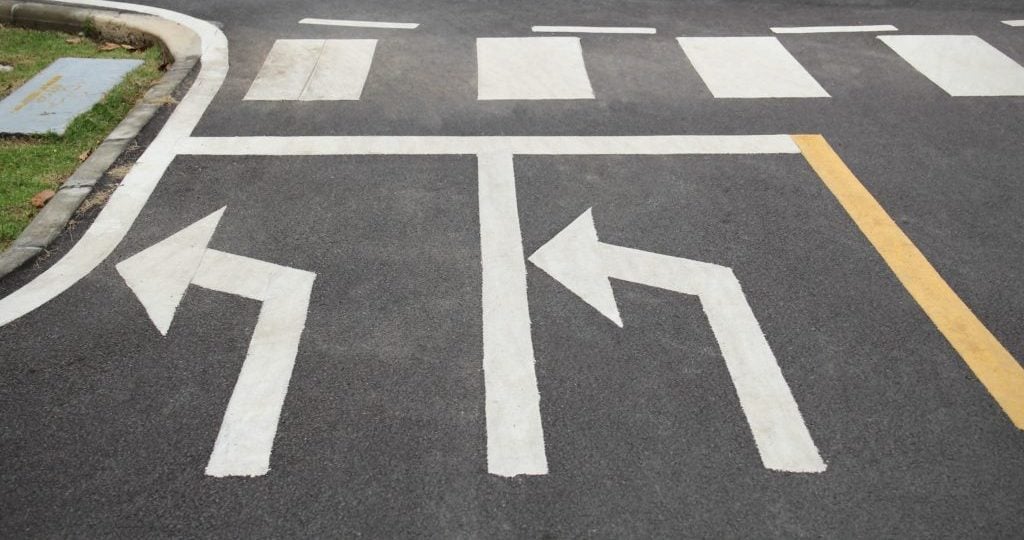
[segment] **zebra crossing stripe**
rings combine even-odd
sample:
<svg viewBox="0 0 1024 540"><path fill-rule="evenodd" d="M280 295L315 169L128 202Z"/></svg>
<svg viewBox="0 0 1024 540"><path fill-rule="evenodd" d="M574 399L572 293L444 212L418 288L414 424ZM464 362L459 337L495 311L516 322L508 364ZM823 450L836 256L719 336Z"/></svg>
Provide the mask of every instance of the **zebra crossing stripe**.
<svg viewBox="0 0 1024 540"><path fill-rule="evenodd" d="M795 98L830 97L818 83L780 43L776 37L678 37L678 41L684 52L713 95L718 98Z"/></svg>
<svg viewBox="0 0 1024 540"><path fill-rule="evenodd" d="M539 100L562 99L593 99L594 95L585 66L579 37L528 37L524 38L477 38L478 75L478 100Z"/></svg>
<svg viewBox="0 0 1024 540"><path fill-rule="evenodd" d="M329 100L358 100L369 72L377 41L373 39L352 39L330 40L304 39L285 39L276 41L243 100L295 100L306 101Z"/></svg>
<svg viewBox="0 0 1024 540"><path fill-rule="evenodd" d="M1024 96L1024 67L977 36L971 35L900 35L878 37L912 66L952 96Z"/></svg>

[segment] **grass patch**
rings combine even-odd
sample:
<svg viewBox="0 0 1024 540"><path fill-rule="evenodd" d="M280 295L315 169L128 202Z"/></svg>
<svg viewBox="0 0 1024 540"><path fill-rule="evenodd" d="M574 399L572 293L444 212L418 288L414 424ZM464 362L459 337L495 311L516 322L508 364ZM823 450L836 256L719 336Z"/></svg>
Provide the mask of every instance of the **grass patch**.
<svg viewBox="0 0 1024 540"><path fill-rule="evenodd" d="M33 195L45 189L56 189L81 163L80 156L96 147L128 113L136 102L160 76L161 51L155 46L139 52L122 49L107 51L99 50L104 42L57 32L0 27L0 63L14 66L12 71L0 73L0 100L55 60L62 57L93 58L125 58L142 59L146 63L133 71L98 104L74 120L62 136L51 135L0 138L0 251L10 245L38 211L28 202Z"/></svg>

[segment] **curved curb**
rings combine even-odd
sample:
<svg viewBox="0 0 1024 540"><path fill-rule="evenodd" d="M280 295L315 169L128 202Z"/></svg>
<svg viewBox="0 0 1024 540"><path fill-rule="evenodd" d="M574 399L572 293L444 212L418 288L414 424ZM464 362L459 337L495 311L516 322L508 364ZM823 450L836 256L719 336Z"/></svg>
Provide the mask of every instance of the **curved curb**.
<svg viewBox="0 0 1024 540"><path fill-rule="evenodd" d="M92 153L59 188L57 192L8 248L0 254L0 279L38 255L57 237L106 171L152 118L179 84L185 79L199 61L201 50L200 38L191 29L156 16L46 4L0 0L0 22L25 27L77 31L90 28L105 36L134 42L152 40L161 45L174 62L154 86L150 88L126 116Z"/></svg>

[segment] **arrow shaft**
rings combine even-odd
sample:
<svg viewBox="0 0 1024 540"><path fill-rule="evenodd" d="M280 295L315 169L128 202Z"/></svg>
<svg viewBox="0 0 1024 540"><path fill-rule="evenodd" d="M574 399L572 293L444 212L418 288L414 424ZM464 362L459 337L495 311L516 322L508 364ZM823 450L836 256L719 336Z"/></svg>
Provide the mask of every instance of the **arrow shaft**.
<svg viewBox="0 0 1024 540"><path fill-rule="evenodd" d="M210 476L256 476L265 474L269 469L270 454L297 354L299 342L303 331L315 274L309 272L208 249L191 283L209 289L263 301L259 316L245 359L228 404L206 471Z"/></svg>
<svg viewBox="0 0 1024 540"><path fill-rule="evenodd" d="M764 465L770 469L793 472L822 472L826 468L812 439L785 378L735 275L728 267L600 243L598 247L600 261L609 277L699 297L720 348Z"/></svg>

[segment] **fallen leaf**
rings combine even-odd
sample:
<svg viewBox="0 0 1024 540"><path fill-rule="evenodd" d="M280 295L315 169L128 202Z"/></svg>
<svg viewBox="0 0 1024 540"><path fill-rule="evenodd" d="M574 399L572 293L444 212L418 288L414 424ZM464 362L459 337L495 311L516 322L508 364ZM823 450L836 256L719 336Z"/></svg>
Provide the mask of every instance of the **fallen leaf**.
<svg viewBox="0 0 1024 540"><path fill-rule="evenodd" d="M118 43L106 42L96 47L100 51L110 51L118 49L121 47Z"/></svg>
<svg viewBox="0 0 1024 540"><path fill-rule="evenodd" d="M70 37L65 40L65 42L71 44L77 44L82 42L82 38L80 37Z"/></svg>
<svg viewBox="0 0 1024 540"><path fill-rule="evenodd" d="M91 152L91 150L85 150L85 151L81 153L77 158L81 161L85 161L90 156Z"/></svg>
<svg viewBox="0 0 1024 540"><path fill-rule="evenodd" d="M30 201L30 204L36 208L41 208L55 195L55 191L48 189L40 192L33 196Z"/></svg>
<svg viewBox="0 0 1024 540"><path fill-rule="evenodd" d="M120 44L121 48L131 51L138 49L138 47L128 44Z"/></svg>

